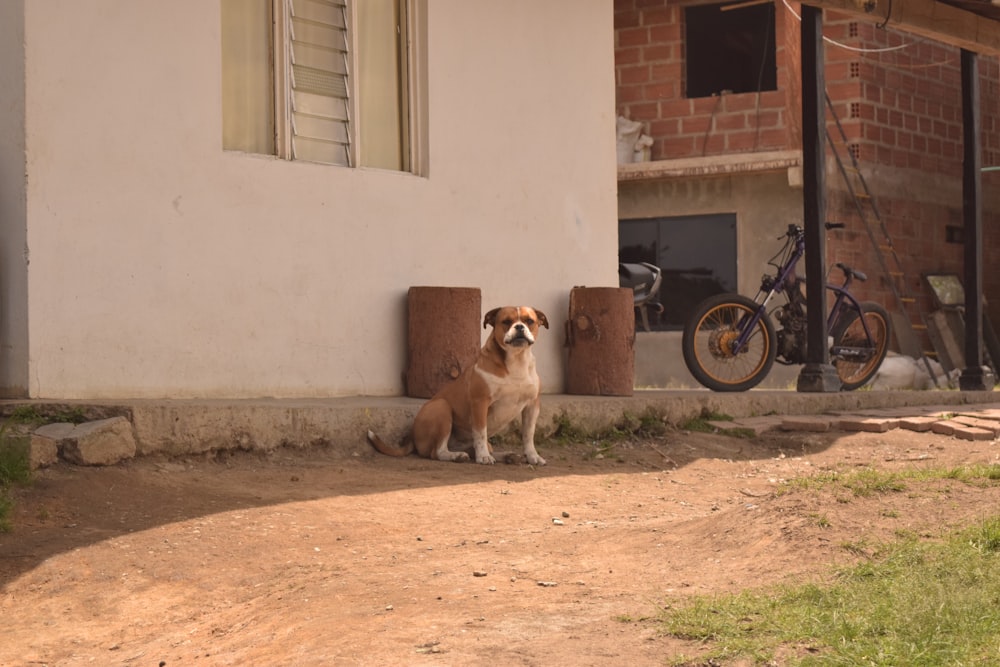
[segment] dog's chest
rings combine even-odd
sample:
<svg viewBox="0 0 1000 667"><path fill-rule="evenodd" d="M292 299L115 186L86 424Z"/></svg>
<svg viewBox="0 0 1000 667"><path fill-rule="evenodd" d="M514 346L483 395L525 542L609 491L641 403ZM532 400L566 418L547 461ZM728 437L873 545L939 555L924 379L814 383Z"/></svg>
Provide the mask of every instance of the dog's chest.
<svg viewBox="0 0 1000 667"><path fill-rule="evenodd" d="M525 406L536 398L538 391L538 378L533 365L525 365L525 367L510 369L507 375L501 377L482 371L478 374L486 383L492 397L492 402L489 409L487 430L492 433L506 426L513 420L519 417Z"/></svg>

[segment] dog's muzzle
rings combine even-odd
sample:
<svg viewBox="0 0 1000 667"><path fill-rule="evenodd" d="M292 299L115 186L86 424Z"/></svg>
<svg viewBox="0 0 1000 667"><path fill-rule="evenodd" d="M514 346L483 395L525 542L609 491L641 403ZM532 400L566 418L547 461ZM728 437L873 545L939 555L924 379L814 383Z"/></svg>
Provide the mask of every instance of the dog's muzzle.
<svg viewBox="0 0 1000 667"><path fill-rule="evenodd" d="M512 326L505 335L504 340L505 344L509 345L518 346L533 345L534 339L530 330L527 326L521 323L517 323Z"/></svg>

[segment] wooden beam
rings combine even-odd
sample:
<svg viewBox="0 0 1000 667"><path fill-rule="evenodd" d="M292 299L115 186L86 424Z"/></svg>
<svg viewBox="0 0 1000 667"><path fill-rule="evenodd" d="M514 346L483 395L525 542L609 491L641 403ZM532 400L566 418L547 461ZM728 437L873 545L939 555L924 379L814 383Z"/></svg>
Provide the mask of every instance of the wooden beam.
<svg viewBox="0 0 1000 667"><path fill-rule="evenodd" d="M933 0L873 0L814 0L810 0L807 4L852 15L861 20L880 24L888 20L887 26L905 31L981 54L1000 55L1000 22ZM870 11L865 10L874 4Z"/></svg>

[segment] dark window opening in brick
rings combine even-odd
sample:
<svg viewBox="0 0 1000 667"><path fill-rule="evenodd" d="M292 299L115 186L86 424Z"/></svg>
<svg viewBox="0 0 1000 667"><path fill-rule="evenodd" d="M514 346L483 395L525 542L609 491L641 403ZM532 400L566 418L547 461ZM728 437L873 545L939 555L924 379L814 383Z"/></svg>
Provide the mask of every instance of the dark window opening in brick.
<svg viewBox="0 0 1000 667"><path fill-rule="evenodd" d="M774 4L768 3L724 10L733 3L691 6L684 8L686 60L686 94L688 98L707 97L725 92L740 93L777 90Z"/></svg>

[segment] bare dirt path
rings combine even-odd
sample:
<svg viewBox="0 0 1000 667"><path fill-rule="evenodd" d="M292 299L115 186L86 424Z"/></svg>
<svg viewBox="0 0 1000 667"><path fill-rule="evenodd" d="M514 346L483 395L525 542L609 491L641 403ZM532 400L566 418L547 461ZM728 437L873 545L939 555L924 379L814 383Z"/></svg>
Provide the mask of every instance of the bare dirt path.
<svg viewBox="0 0 1000 667"><path fill-rule="evenodd" d="M665 596L719 592L827 573L831 565L863 557L843 545L874 543L907 529L931 538L1000 507L1000 489L945 481L912 486L905 492L859 499L839 490L774 494L783 480L866 465L885 469L999 462L1000 444L970 441L900 430L883 433L770 433L751 439L674 431L659 438L602 447L596 443L542 446L549 466L451 464L377 456L335 457L314 451L176 461L144 459L108 469L61 465L39 472L33 486L17 491L13 533L0 534L0 665L662 665L671 655L697 655L697 647L660 635L652 619Z"/></svg>

